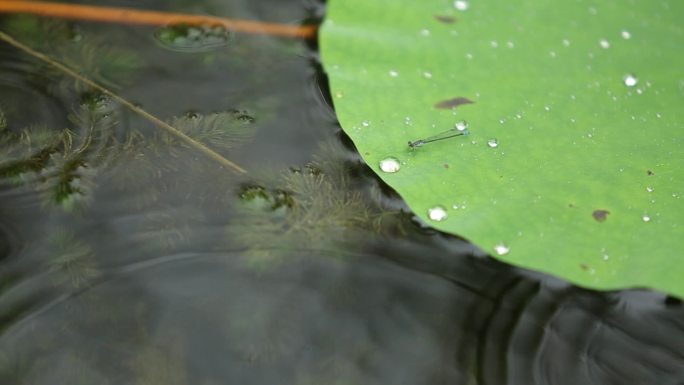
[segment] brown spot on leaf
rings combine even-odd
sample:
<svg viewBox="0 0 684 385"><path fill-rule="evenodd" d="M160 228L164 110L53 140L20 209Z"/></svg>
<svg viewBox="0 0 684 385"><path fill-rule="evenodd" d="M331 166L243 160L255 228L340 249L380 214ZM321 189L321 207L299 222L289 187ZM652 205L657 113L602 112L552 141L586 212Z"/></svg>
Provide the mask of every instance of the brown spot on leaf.
<svg viewBox="0 0 684 385"><path fill-rule="evenodd" d="M458 97L454 98L441 101L435 104L434 107L440 109L450 109L466 104L473 104L474 102L467 98L463 97Z"/></svg>
<svg viewBox="0 0 684 385"><path fill-rule="evenodd" d="M597 221L600 222L604 222L607 218L608 214L610 214L611 213L607 210L595 210L592 214L593 218Z"/></svg>
<svg viewBox="0 0 684 385"><path fill-rule="evenodd" d="M434 17L436 20L446 24L452 24L456 22L456 18L451 16L439 15L434 15Z"/></svg>

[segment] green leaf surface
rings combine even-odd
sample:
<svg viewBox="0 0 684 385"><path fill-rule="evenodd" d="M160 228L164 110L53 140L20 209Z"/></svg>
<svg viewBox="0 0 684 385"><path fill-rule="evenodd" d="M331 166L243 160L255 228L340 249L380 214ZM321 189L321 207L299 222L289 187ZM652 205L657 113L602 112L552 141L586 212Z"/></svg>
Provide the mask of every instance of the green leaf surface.
<svg viewBox="0 0 684 385"><path fill-rule="evenodd" d="M321 36L322 54L339 120L368 164L403 197L416 214L439 230L463 236L508 263L555 274L578 284L599 289L649 287L684 296L684 60L684 1L584 0L562 2L549 0L489 1L331 0ZM452 128L461 119L469 123L469 134L410 149L407 143ZM380 162L390 156L401 161L397 173L382 172ZM429 210L438 205L446 209L446 220L430 220Z"/></svg>

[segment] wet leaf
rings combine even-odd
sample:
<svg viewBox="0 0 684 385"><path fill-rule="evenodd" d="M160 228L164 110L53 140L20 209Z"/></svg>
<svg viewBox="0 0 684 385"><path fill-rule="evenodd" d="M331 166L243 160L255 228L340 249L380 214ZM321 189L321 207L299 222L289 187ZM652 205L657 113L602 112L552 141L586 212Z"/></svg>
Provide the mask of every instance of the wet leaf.
<svg viewBox="0 0 684 385"><path fill-rule="evenodd" d="M684 79L680 68L684 68L684 3L676 0L649 2L607 0L600 2L502 1L479 2L430 0L419 2L404 0L332 0L321 37L322 54L339 120L368 164L402 196L419 217L440 230L463 236L506 262L555 274L584 286L605 289L645 286L684 295L683 227L684 196ZM450 138L412 149L406 144L454 127L461 119L468 122L470 135ZM457 95L475 102L448 109L435 108L436 104ZM401 168L390 173L381 171L380 162L390 157L400 160ZM444 24L433 15L453 16L459 23ZM446 209L446 216L428 216L437 206Z"/></svg>

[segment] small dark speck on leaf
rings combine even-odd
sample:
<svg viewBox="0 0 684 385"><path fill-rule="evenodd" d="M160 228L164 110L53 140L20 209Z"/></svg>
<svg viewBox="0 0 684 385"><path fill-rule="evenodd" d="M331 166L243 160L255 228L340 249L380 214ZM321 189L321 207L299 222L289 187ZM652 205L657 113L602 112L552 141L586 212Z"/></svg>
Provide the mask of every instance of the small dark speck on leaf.
<svg viewBox="0 0 684 385"><path fill-rule="evenodd" d="M440 109L450 109L466 104L473 104L474 102L467 98L463 97L457 97L450 99L441 101L435 104L434 107Z"/></svg>
<svg viewBox="0 0 684 385"><path fill-rule="evenodd" d="M608 214L610 214L611 213L607 210L595 210L592 214L593 218L597 221L600 222L604 222L607 218Z"/></svg>
<svg viewBox="0 0 684 385"><path fill-rule="evenodd" d="M580 264L580 268L585 271L588 271L589 270L589 266L585 264Z"/></svg>
<svg viewBox="0 0 684 385"><path fill-rule="evenodd" d="M570 208L575 208L576 207L573 203L569 203L568 206Z"/></svg>
<svg viewBox="0 0 684 385"><path fill-rule="evenodd" d="M682 305L682 300L672 296L667 296L664 301L664 302L667 307L671 307L680 306Z"/></svg>
<svg viewBox="0 0 684 385"><path fill-rule="evenodd" d="M453 16L435 15L434 17L436 20L446 24L452 24L456 22L456 18L452 17Z"/></svg>
<svg viewBox="0 0 684 385"><path fill-rule="evenodd" d="M647 170L647 175L651 176L654 175L654 172L650 170Z"/></svg>
<svg viewBox="0 0 684 385"><path fill-rule="evenodd" d="M365 155L368 156L370 155L370 152L365 152Z"/></svg>
<svg viewBox="0 0 684 385"><path fill-rule="evenodd" d="M447 169L449 168L449 164L443 164L443 166L446 170Z"/></svg>

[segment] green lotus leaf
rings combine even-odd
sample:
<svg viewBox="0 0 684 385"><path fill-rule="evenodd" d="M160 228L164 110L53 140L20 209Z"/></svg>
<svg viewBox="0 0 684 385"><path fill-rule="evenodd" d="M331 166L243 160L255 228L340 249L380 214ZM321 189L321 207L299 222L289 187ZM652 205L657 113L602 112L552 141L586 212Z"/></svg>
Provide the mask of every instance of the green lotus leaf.
<svg viewBox="0 0 684 385"><path fill-rule="evenodd" d="M684 297L684 84L684 1L584 0L561 2L548 0L490 1L331 0L321 35L321 50L338 118L368 164L401 195L418 216L439 230L465 237L498 258L512 264L561 276L576 284L599 289L650 287ZM467 122L469 133L411 148L407 144L453 128L460 122Z"/></svg>

